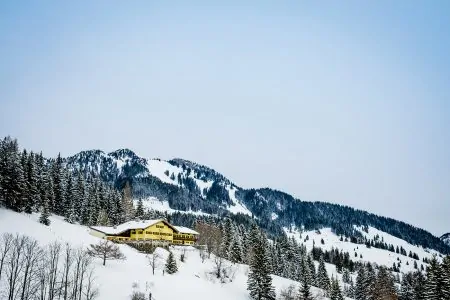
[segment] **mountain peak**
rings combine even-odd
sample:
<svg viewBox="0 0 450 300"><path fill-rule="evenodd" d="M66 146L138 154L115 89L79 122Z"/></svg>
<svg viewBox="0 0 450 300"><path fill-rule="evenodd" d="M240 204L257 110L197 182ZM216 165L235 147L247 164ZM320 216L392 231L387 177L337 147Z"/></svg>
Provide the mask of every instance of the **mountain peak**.
<svg viewBox="0 0 450 300"><path fill-rule="evenodd" d="M440 238L443 242L449 246L450 246L450 232L448 233L447 233L441 236Z"/></svg>
<svg viewBox="0 0 450 300"><path fill-rule="evenodd" d="M119 149L112 152L108 153L108 155L113 157L116 159L130 158L134 159L139 158L136 154L136 153L131 150L127 148L122 148L124 149Z"/></svg>

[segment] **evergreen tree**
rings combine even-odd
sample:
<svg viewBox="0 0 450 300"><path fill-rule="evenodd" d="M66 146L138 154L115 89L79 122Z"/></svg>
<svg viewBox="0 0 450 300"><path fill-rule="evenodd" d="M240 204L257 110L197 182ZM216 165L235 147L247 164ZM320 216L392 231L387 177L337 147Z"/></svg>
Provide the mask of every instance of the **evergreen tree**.
<svg viewBox="0 0 450 300"><path fill-rule="evenodd" d="M324 260L322 255L320 258L317 275L317 286L322 289L326 291L329 291L330 289L330 280L328 276Z"/></svg>
<svg viewBox="0 0 450 300"><path fill-rule="evenodd" d="M128 181L127 181L123 191L123 201L122 205L123 211L123 219L125 222L134 219L135 215L134 205L133 204L131 187Z"/></svg>
<svg viewBox="0 0 450 300"><path fill-rule="evenodd" d="M222 235L222 239L220 247L220 256L226 259L230 259L231 255L231 249L233 234L234 236L233 227L231 221L228 217L222 225L222 231L221 229Z"/></svg>
<svg viewBox="0 0 450 300"><path fill-rule="evenodd" d="M394 279L391 273L383 266L381 266L378 271L374 285L372 291L372 299L397 299L397 292L395 286Z"/></svg>
<svg viewBox="0 0 450 300"><path fill-rule="evenodd" d="M72 174L68 173L67 174L67 182L65 190L64 201L64 212L65 220L70 223L74 223L76 219L75 208L75 197L76 193L75 188L73 181Z"/></svg>
<svg viewBox="0 0 450 300"><path fill-rule="evenodd" d="M366 285L367 282L366 277L365 267L361 266L358 270L356 281L355 290L355 294L354 296L355 300L366 300L367 298L367 292L368 288Z"/></svg>
<svg viewBox="0 0 450 300"><path fill-rule="evenodd" d="M232 262L237 263L241 263L242 261L242 248L241 241L240 237L235 234L233 239L232 241L230 258Z"/></svg>
<svg viewBox="0 0 450 300"><path fill-rule="evenodd" d="M101 209L98 216L98 219L96 223L97 224L100 226L109 226L110 224L110 222L106 210L102 209Z"/></svg>
<svg viewBox="0 0 450 300"><path fill-rule="evenodd" d="M413 279L414 284L415 298L412 299L414 300L421 300L425 299L425 285L426 279L422 272L421 271L417 271L413 273L413 275L414 281Z"/></svg>
<svg viewBox="0 0 450 300"><path fill-rule="evenodd" d="M54 213L61 216L65 216L64 212L65 206L64 208L65 198L64 179L62 159L59 153L58 156L52 166L53 189L54 201L49 203Z"/></svg>
<svg viewBox="0 0 450 300"><path fill-rule="evenodd" d="M25 206L25 212L31 214L35 208L39 206L40 202L40 194L37 187L38 181L36 170L35 160L33 152L31 152L27 160L26 176L27 178L27 193L26 198L27 198Z"/></svg>
<svg viewBox="0 0 450 300"><path fill-rule="evenodd" d="M40 215L39 222L47 226L50 225L50 221L49 216L50 215L48 201L49 198L50 197L46 196L42 199L41 200ZM49 193L52 193L52 191L49 191Z"/></svg>
<svg viewBox="0 0 450 300"><path fill-rule="evenodd" d="M253 228L252 234L255 238L252 248L252 253L249 267L250 271L248 276L247 287L250 293L250 298L257 300L275 300L275 292L272 283L272 279L270 275L271 270L270 269L267 251L268 247L268 242L266 236L257 229Z"/></svg>
<svg viewBox="0 0 450 300"><path fill-rule="evenodd" d="M330 300L344 300L341 289L338 282L337 278L333 278L331 282Z"/></svg>
<svg viewBox="0 0 450 300"><path fill-rule="evenodd" d="M136 213L135 212L136 217L140 219L144 216L144 212L143 203L142 199L139 199L137 204Z"/></svg>
<svg viewBox="0 0 450 300"><path fill-rule="evenodd" d="M399 299L402 300L414 300L418 299L416 297L414 279L413 273L406 273L408 274L404 274L402 279L401 286L399 294Z"/></svg>
<svg viewBox="0 0 450 300"><path fill-rule="evenodd" d="M2 153L2 177L3 201L6 207L19 212L23 210L26 199L26 184L24 174L24 170L22 166L17 140L8 137L3 140Z"/></svg>
<svg viewBox="0 0 450 300"><path fill-rule="evenodd" d="M85 205L86 199L85 181L82 172L78 172L76 185L74 193L75 195L73 199L74 212L76 217L76 220L84 224L82 221L83 219L83 206Z"/></svg>
<svg viewBox="0 0 450 300"><path fill-rule="evenodd" d="M307 263L309 278L310 282L308 283L311 285L316 285L316 272L314 263L313 258L311 254L307 255Z"/></svg>
<svg viewBox="0 0 450 300"><path fill-rule="evenodd" d="M173 253L170 251L169 255L166 261L165 270L168 274L173 274L177 272L178 270L177 264L174 257Z"/></svg>
<svg viewBox="0 0 450 300"><path fill-rule="evenodd" d="M424 295L426 300L439 300L443 299L442 286L443 288L442 280L441 267L438 262L436 257L434 255L427 269L427 278L424 290L425 294Z"/></svg>
<svg viewBox="0 0 450 300"><path fill-rule="evenodd" d="M441 266L442 274L442 296L446 299L450 299L450 255L447 255L443 260L443 262Z"/></svg>
<svg viewBox="0 0 450 300"><path fill-rule="evenodd" d="M313 298L310 288L310 281L308 277L309 276L303 276L301 282L299 292L299 300L312 300Z"/></svg>

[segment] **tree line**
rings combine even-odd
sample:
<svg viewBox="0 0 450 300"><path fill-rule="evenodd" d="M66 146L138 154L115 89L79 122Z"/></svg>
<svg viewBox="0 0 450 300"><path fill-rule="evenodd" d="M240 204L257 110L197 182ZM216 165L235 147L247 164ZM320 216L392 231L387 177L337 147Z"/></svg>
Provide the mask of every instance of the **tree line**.
<svg viewBox="0 0 450 300"><path fill-rule="evenodd" d="M7 137L0 141L0 205L18 212L32 213L39 212L41 224L50 225L49 217L51 213L62 216L70 223L77 222L84 225L109 225L118 224L134 218L134 210L130 185L126 185L123 193L91 174L69 169L65 166L60 155L53 159L45 159L41 153L28 152L24 149L20 152L17 140Z"/></svg>

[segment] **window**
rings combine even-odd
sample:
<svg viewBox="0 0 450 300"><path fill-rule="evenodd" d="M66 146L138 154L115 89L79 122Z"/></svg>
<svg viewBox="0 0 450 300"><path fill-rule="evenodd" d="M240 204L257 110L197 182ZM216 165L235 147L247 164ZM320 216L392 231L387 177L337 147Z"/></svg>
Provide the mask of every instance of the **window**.
<svg viewBox="0 0 450 300"><path fill-rule="evenodd" d="M151 232L150 231L146 231L146 234L151 234Z"/></svg>

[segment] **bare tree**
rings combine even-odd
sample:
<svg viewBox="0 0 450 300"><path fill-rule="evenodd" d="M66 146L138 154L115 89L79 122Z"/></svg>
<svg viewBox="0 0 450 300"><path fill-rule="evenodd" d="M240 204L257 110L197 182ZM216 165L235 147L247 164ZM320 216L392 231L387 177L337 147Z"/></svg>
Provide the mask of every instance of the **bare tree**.
<svg viewBox="0 0 450 300"><path fill-rule="evenodd" d="M2 238L0 242L0 283L1 281L3 268L5 261L6 258L9 253L11 248L12 248L14 236L10 233L6 233L2 235Z"/></svg>
<svg viewBox="0 0 450 300"><path fill-rule="evenodd" d="M58 266L60 257L61 249L61 245L59 242L55 242L49 245L48 250L47 259L45 269L46 267L46 275L49 286L48 287L48 300L54 300L57 290L57 284L56 286L57 280Z"/></svg>
<svg viewBox="0 0 450 300"><path fill-rule="evenodd" d="M212 253L218 254L220 248L220 244L222 240L222 232L218 227L204 223L197 222L195 226L195 230L200 233L199 234L198 244L202 245L206 245L206 247L208 254L209 259Z"/></svg>
<svg viewBox="0 0 450 300"><path fill-rule="evenodd" d="M87 251L88 254L94 257L97 257L102 258L104 267L106 263L106 260L126 259L122 252L120 250L118 246L106 240L102 240L97 244L91 244L89 249Z"/></svg>
<svg viewBox="0 0 450 300"><path fill-rule="evenodd" d="M154 250L153 254L147 256L149 260L149 263L152 268L152 272L154 276L155 273L155 269L159 267L161 263L161 259L162 259L161 255L155 251Z"/></svg>
<svg viewBox="0 0 450 300"><path fill-rule="evenodd" d="M25 243L22 264L22 282L21 295L20 299L25 300L30 299L30 294L36 290L34 285L35 281L35 275L39 260L43 256L42 250L39 246L38 241L31 239L27 239Z"/></svg>
<svg viewBox="0 0 450 300"><path fill-rule="evenodd" d="M297 299L297 295L296 288L295 286L291 284L286 289L282 289L280 292L280 300L295 300Z"/></svg>
<svg viewBox="0 0 450 300"><path fill-rule="evenodd" d="M15 298L19 283L21 282L20 273L23 266L22 261L23 250L28 238L24 236L20 236L16 235L13 240L11 252L6 271L7 281L8 300L14 300Z"/></svg>
<svg viewBox="0 0 450 300"><path fill-rule="evenodd" d="M207 258L207 254L203 248L201 248L199 252L201 260L202 260L202 262L203 264L206 258Z"/></svg>
<svg viewBox="0 0 450 300"><path fill-rule="evenodd" d="M69 274L73 261L73 250L70 244L66 243L65 248L63 259L63 270L61 282L62 282L62 288L59 292L63 292L63 299L66 300L68 299L69 285Z"/></svg>

